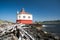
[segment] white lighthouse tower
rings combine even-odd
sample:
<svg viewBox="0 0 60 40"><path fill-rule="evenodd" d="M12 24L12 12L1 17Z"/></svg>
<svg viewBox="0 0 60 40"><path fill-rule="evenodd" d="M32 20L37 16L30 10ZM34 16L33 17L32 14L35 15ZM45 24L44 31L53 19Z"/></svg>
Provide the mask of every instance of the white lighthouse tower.
<svg viewBox="0 0 60 40"><path fill-rule="evenodd" d="M25 11L23 7L20 12L16 12L19 14L17 14L17 18L16 22L18 23L25 24L32 24L32 14L30 14L26 12Z"/></svg>

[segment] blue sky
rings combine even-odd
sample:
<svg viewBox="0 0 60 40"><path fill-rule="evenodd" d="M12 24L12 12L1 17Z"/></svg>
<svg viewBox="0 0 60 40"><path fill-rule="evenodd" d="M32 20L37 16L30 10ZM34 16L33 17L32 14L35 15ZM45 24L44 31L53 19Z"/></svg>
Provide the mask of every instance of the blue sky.
<svg viewBox="0 0 60 40"><path fill-rule="evenodd" d="M32 14L33 16L33 21L40 21L53 20L60 20L60 0L0 0L0 19L5 20L11 21L14 22L16 21L16 13L17 9L19 11L22 9L20 8L24 8L26 12L28 12Z"/></svg>

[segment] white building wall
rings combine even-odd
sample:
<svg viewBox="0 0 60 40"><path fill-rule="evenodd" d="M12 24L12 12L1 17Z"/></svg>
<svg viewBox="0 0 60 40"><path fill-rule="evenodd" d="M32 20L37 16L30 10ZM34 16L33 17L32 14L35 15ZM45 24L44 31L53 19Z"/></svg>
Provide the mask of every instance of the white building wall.
<svg viewBox="0 0 60 40"><path fill-rule="evenodd" d="M32 15L30 14L18 14L17 16L17 20L32 20ZM25 17L26 18L23 17L24 15ZM30 17L30 18L27 17L31 16ZM19 18L19 16L20 16L20 17Z"/></svg>

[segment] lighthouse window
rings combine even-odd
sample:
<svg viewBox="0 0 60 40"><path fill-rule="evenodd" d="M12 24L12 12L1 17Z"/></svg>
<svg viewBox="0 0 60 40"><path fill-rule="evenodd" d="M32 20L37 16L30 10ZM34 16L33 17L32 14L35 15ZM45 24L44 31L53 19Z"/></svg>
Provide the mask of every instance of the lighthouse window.
<svg viewBox="0 0 60 40"><path fill-rule="evenodd" d="M27 17L30 18L30 16Z"/></svg>
<svg viewBox="0 0 60 40"><path fill-rule="evenodd" d="M20 19L20 16L19 17Z"/></svg>
<svg viewBox="0 0 60 40"><path fill-rule="evenodd" d="M25 16L22 17L25 18Z"/></svg>

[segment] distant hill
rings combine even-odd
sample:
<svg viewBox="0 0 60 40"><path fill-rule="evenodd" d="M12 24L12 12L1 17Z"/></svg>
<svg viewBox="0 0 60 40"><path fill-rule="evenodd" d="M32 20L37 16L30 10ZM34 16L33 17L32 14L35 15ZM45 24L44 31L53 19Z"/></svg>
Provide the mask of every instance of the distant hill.
<svg viewBox="0 0 60 40"><path fill-rule="evenodd" d="M50 20L52 21L47 21L39 22L41 21L37 22L36 20L35 24L60 24L60 20Z"/></svg>
<svg viewBox="0 0 60 40"><path fill-rule="evenodd" d="M54 20L52 21L43 21L43 24L60 24L60 20Z"/></svg>
<svg viewBox="0 0 60 40"><path fill-rule="evenodd" d="M14 23L6 20L1 20L0 18L0 24L7 23Z"/></svg>

